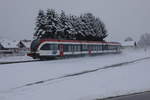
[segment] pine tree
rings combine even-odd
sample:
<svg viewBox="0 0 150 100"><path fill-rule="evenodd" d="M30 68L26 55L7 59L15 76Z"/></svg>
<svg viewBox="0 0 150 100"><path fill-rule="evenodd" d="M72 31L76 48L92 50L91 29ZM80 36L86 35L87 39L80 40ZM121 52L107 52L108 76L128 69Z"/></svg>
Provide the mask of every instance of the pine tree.
<svg viewBox="0 0 150 100"><path fill-rule="evenodd" d="M59 39L80 40L97 41L104 41L104 38L107 37L107 31L105 25L100 19L95 17L92 13L86 13L82 15L79 16L79 17L72 15L67 16L64 11L61 11L61 14L57 14L55 10L53 9L48 9L46 13L46 15L43 10L40 10L37 17L36 22L35 34L33 35L36 36L38 38L44 38Z"/></svg>
<svg viewBox="0 0 150 100"><path fill-rule="evenodd" d="M58 21L58 16L54 9L48 9L46 15L46 31L44 35L43 34L42 38L57 38L57 33L56 35Z"/></svg>
<svg viewBox="0 0 150 100"><path fill-rule="evenodd" d="M36 38L40 38L44 33L45 35L46 23L46 18L45 14L43 10L39 10L38 15L36 19L36 24L34 36Z"/></svg>
<svg viewBox="0 0 150 100"><path fill-rule="evenodd" d="M71 39L74 40L78 40L77 37L77 32L76 25L76 21L77 17L73 15L70 15L69 18L70 26L71 24L71 30L70 28L71 32L70 35L71 33Z"/></svg>
<svg viewBox="0 0 150 100"><path fill-rule="evenodd" d="M106 28L105 29L105 24L101 21L100 20L100 24L102 35L100 37L100 41L104 41L104 37L105 38L108 36Z"/></svg>
<svg viewBox="0 0 150 100"><path fill-rule="evenodd" d="M61 31L61 35L62 39L67 39L67 35L68 35L67 31L68 27L68 20L66 15L64 11L62 10L59 18Z"/></svg>
<svg viewBox="0 0 150 100"><path fill-rule="evenodd" d="M64 38L62 39L71 39L69 40L74 39L74 34L76 34L74 29L73 26L73 22L72 24L73 21L70 14L70 16L67 16L64 11L61 11L60 18L59 18L61 25L61 34L63 35L60 35Z"/></svg>

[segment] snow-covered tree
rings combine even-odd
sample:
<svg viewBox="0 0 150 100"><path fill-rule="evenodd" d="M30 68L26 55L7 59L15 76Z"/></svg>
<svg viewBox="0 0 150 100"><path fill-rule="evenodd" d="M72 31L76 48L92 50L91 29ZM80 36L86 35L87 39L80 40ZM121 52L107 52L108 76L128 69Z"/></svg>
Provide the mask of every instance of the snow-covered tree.
<svg viewBox="0 0 150 100"><path fill-rule="evenodd" d="M45 14L43 10L39 10L38 15L36 19L36 24L34 36L36 38L40 38L44 33L45 35L46 25L46 18Z"/></svg>
<svg viewBox="0 0 150 100"><path fill-rule="evenodd" d="M80 40L97 41L103 41L104 39L107 35L107 31L105 27L105 25L100 19L95 17L92 13L88 13L82 14L82 15L78 17L79 16L70 15L66 15L64 11L61 11L60 15L59 13L58 15L54 9L48 9L45 15L44 11L40 10L38 15L37 20L35 36L36 36L39 38L46 38L59 39Z"/></svg>
<svg viewBox="0 0 150 100"><path fill-rule="evenodd" d="M59 19L61 31L61 35L62 39L67 39L69 35L69 31L70 29L68 16L66 15L64 11L61 11L61 13Z"/></svg>
<svg viewBox="0 0 150 100"><path fill-rule="evenodd" d="M44 31L46 31L44 35L43 34L42 38L57 38L56 34L57 35L56 33L58 21L58 15L54 9L48 9L46 15L46 30Z"/></svg>
<svg viewBox="0 0 150 100"><path fill-rule="evenodd" d="M107 31L105 25L101 20L99 23L100 24L101 34L100 32L98 33L100 37L99 36L101 42L102 40L103 42L104 38L106 38L108 36Z"/></svg>
<svg viewBox="0 0 150 100"><path fill-rule="evenodd" d="M107 37L107 29L106 31L105 25L100 19L95 17L95 16L92 15L92 13L85 13L85 14L81 16L81 19L85 26L84 25L84 30L86 30L85 34L86 32L86 39L88 40L99 41L103 41L104 38Z"/></svg>

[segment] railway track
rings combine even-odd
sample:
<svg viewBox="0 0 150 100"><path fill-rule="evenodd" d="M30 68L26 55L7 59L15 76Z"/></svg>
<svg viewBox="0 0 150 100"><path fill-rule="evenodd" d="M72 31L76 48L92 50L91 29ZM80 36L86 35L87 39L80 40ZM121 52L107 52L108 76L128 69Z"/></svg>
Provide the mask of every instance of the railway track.
<svg viewBox="0 0 150 100"><path fill-rule="evenodd" d="M49 61L56 60L67 59L80 57L82 56L69 56L67 57L59 57L48 59L43 59L39 60L41 59L32 60L18 61L6 61L0 62L0 65L10 64L23 63L33 62L44 61Z"/></svg>
<svg viewBox="0 0 150 100"><path fill-rule="evenodd" d="M33 62L46 61L58 60L62 59L66 59L67 58L58 57L56 58L47 59L43 59L39 60L41 59L32 60L18 61L12 61L0 62L0 65L9 64L23 63Z"/></svg>
<svg viewBox="0 0 150 100"><path fill-rule="evenodd" d="M68 59L72 58L76 58L74 57L56 57L56 58L42 59L37 59L35 60L36 59L32 60L18 61L6 61L0 62L0 65L9 64L23 63L33 62L44 61L48 61L57 60L66 59L70 58ZM76 56L79 57L81 56Z"/></svg>
<svg viewBox="0 0 150 100"><path fill-rule="evenodd" d="M23 61L12 61L4 62L0 62L0 65L9 64L22 63L34 62L41 61L39 60L27 60Z"/></svg>

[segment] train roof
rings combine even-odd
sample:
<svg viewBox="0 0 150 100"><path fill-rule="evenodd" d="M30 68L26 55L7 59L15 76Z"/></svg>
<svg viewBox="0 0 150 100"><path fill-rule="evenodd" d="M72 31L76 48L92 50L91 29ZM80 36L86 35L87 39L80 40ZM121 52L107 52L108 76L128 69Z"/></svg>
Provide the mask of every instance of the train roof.
<svg viewBox="0 0 150 100"><path fill-rule="evenodd" d="M98 43L111 44L118 45L122 45L118 42L112 42L98 41L88 41L74 40L64 40L50 39L42 39L40 40L41 44L43 42L67 42L74 43L72 42L77 43L94 43L92 44Z"/></svg>

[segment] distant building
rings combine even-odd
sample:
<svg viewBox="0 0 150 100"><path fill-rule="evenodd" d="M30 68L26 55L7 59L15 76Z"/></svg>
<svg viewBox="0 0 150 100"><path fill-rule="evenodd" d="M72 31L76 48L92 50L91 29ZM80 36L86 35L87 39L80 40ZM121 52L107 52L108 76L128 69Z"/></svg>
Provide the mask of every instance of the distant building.
<svg viewBox="0 0 150 100"><path fill-rule="evenodd" d="M15 40L13 41L5 39L1 40L0 41L0 53L17 53L19 49L17 45L18 43L19 42Z"/></svg>
<svg viewBox="0 0 150 100"><path fill-rule="evenodd" d="M3 48L2 44L0 42L0 50L4 49Z"/></svg>
<svg viewBox="0 0 150 100"><path fill-rule="evenodd" d="M123 41L132 41L134 40L130 37L128 37Z"/></svg>
<svg viewBox="0 0 150 100"><path fill-rule="evenodd" d="M125 42L121 42L121 44L123 48L124 49L128 48L132 48L136 47L136 42L134 41L123 41Z"/></svg>
<svg viewBox="0 0 150 100"><path fill-rule="evenodd" d="M17 44L20 49L26 51L28 51L30 49L31 41L32 40L20 40L18 44Z"/></svg>

